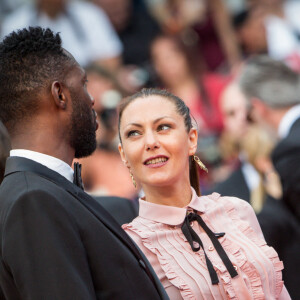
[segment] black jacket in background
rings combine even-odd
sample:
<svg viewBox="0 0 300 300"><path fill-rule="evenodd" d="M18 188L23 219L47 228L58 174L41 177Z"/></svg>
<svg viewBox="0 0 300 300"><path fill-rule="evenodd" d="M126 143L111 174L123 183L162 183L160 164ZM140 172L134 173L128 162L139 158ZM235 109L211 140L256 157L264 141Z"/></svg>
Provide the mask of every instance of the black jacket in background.
<svg viewBox="0 0 300 300"><path fill-rule="evenodd" d="M272 154L272 159L275 167L280 176L283 188L283 200L285 204L296 217L300 223L300 117L293 124L289 133L287 137L281 140L275 148Z"/></svg>

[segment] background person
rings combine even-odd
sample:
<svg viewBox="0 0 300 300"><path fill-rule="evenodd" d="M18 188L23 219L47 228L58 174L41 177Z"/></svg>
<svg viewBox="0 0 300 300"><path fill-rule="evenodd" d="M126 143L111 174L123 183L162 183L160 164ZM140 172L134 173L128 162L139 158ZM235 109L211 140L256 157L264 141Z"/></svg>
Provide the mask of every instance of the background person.
<svg viewBox="0 0 300 300"><path fill-rule="evenodd" d="M296 169L291 173L290 171L300 159L299 155L300 143L300 132L298 128L300 123L300 101L299 97L300 85L299 75L287 67L284 63L272 59L266 56L259 56L251 58L242 70L240 77L240 86L250 100L253 107L254 114L257 120L270 131L277 132L279 142L273 152L272 156L274 165L280 176L283 187L283 200L300 221L300 204L299 200L300 192L300 188L298 184L300 177L300 170Z"/></svg>
<svg viewBox="0 0 300 300"><path fill-rule="evenodd" d="M282 188L279 176L275 169L271 160L271 153L274 148L276 141L273 134L272 134L255 121L254 114L251 104L239 86L237 81L234 81L227 86L222 96L221 106L224 116L224 131L221 138L221 153L224 155L226 163L232 169L232 173L224 180L216 184L211 190L219 193L223 195L238 197L249 202L254 209L266 241L271 246L276 250L285 267L283 271L283 277L285 284L292 295L296 290L292 287L296 277L294 267L290 267L290 263L297 259L291 251L298 242L298 227L295 218L287 208L282 199Z"/></svg>
<svg viewBox="0 0 300 300"><path fill-rule="evenodd" d="M34 1L25 3L2 20L1 33L2 38L6 35L15 30L30 26L35 26L48 27L57 32L61 32L64 48L73 54L75 58L81 66L85 66L93 62L103 65L113 70L117 69L121 63L122 45L105 13L98 7L85 1L59 0L32 0Z"/></svg>
<svg viewBox="0 0 300 300"><path fill-rule="evenodd" d="M300 263L298 256L300 249L299 241L300 237L300 187L299 183L300 179L300 142L300 82L299 75L288 67L282 62L274 60L266 56L257 56L248 60L241 72L239 83L242 89L250 101L253 107L253 115L260 124L278 136L278 142L272 153L272 158L273 164L280 177L283 190L282 203L290 212L290 221L296 223L287 232L290 236L289 242L286 248L285 264L287 271L287 286L293 298L297 298L298 294L299 281L297 274L300 267Z"/></svg>
<svg viewBox="0 0 300 300"><path fill-rule="evenodd" d="M267 246L252 208L246 201L231 197L221 197L217 193L207 196L200 196L196 165L197 158L191 158L196 154L197 142L197 130L193 128L189 110L181 99L166 91L154 89L146 89L127 98L120 104L119 119L120 143L119 148L122 159L135 180L142 186L145 196L140 199L139 215L132 223L122 226L139 246L148 258L171 299L184 299L192 297L197 299L218 298L266 298L290 299L281 279L282 264L273 248Z"/></svg>
<svg viewBox="0 0 300 300"><path fill-rule="evenodd" d="M156 1L146 0L150 10L159 22L164 33L174 35L183 39L186 45L194 45L197 49L197 57L201 57L207 71L222 71L234 68L240 63L241 59L240 51L227 7L223 0L188 0L184 1L176 0L162 0Z"/></svg>

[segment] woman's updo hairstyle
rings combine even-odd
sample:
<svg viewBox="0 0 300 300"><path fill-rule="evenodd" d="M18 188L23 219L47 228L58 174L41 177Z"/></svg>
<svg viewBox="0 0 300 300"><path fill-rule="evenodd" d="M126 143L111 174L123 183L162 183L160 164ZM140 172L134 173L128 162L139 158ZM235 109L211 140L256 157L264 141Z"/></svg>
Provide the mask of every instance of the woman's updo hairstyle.
<svg viewBox="0 0 300 300"><path fill-rule="evenodd" d="M119 118L118 121L118 129L120 142L122 143L120 132L120 124L123 113L127 106L135 100L141 98L146 98L152 96L159 96L167 99L172 102L175 106L177 111L184 119L184 121L187 132L189 132L192 127L192 121L189 108L188 108L183 100L168 91L163 89L151 88L145 88L140 91L130 96L123 99L120 103L118 107ZM199 178L198 171L196 163L192 156L189 159L190 171L189 169L190 177L190 184L195 190L198 196L201 195L199 183Z"/></svg>

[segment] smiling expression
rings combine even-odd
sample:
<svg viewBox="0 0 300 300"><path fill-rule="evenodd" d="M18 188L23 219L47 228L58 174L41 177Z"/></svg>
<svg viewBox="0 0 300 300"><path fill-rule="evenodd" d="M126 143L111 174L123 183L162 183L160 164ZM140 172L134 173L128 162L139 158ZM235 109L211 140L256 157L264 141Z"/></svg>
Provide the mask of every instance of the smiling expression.
<svg viewBox="0 0 300 300"><path fill-rule="evenodd" d="M174 103L170 100L161 96L156 95L136 99L127 106L123 112L120 125L120 135L122 142L119 146L119 150L123 161L130 170L137 181L141 183L142 187L147 185L154 186L170 186L181 181L186 181L189 185L189 156L194 154L197 146L197 131L193 128L188 132L184 123L184 118L176 110Z"/></svg>

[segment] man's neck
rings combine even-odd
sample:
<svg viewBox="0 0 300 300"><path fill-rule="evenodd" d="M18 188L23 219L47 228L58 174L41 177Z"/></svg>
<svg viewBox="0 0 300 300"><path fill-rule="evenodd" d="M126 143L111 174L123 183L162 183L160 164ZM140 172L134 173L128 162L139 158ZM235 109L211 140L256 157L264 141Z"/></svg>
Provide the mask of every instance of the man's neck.
<svg viewBox="0 0 300 300"><path fill-rule="evenodd" d="M281 121L286 114L290 108L284 108L280 109L270 109L268 113L268 117L269 123L273 129L277 132Z"/></svg>
<svg viewBox="0 0 300 300"><path fill-rule="evenodd" d="M47 167L48 168L58 173L63 176L68 180L72 182L73 180L73 170L68 164L56 157L42 153L30 150L22 149L14 149L10 151L10 156L15 157L13 156L20 157L21 157L32 160Z"/></svg>
<svg viewBox="0 0 300 300"><path fill-rule="evenodd" d="M23 141L26 141L25 137L21 143L19 138L18 140L12 138L11 141L12 149L22 149L36 152L54 157L61 160L70 166L71 166L74 158L74 150L69 147L68 147L63 143L56 143L52 141L48 143L46 142L48 141L41 141L37 143L27 143ZM26 140L30 141L29 137L28 139Z"/></svg>

